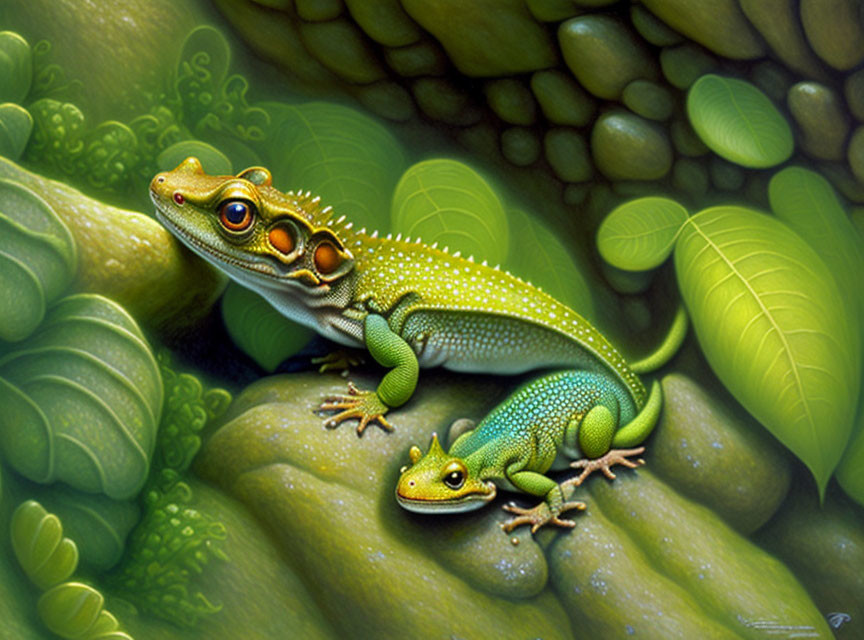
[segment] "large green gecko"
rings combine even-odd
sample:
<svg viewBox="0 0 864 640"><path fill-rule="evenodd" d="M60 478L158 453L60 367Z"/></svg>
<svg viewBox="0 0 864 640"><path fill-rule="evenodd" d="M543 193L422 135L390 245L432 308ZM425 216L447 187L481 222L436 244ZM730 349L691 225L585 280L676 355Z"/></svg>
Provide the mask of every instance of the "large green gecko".
<svg viewBox="0 0 864 640"><path fill-rule="evenodd" d="M533 532L548 523L564 527L575 527L574 521L559 517L566 511L586 508L583 502L566 500L567 485L580 485L592 471L601 470L612 480L615 476L609 468L617 463L632 468L644 463L640 458L633 462L628 457L642 455L644 447L631 448L642 443L656 425L661 407L660 383L654 382L648 401L637 414L625 391L602 374L575 370L567 370L547 375L522 386L491 412L473 429L458 420L450 430L462 430L447 453L441 446L435 433L425 456L416 445L409 452L412 464L403 468L396 490L397 501L407 510L424 513L450 513L467 511L482 507L496 497L498 487L530 494L544 498L536 507L527 510L509 503L502 508L517 515L502 525L506 532L522 524L530 524ZM583 468L581 475L558 484L544 474L551 469L565 468Z"/></svg>
<svg viewBox="0 0 864 640"><path fill-rule="evenodd" d="M347 394L326 398L320 409L339 412L324 423L331 428L350 418L358 419L358 435L373 421L390 430L385 414L408 401L416 388L420 368L439 366L455 371L514 375L540 368L572 367L599 373L627 393L622 403L638 411L646 401L646 390L637 375L675 351L686 328L686 316L682 314L657 354L630 366L614 346L578 313L516 276L408 238L358 230L308 191L281 192L273 187L271 175L266 168L254 167L233 176L206 175L198 159L189 157L174 170L157 174L151 182L150 195L161 223L183 243L239 283L261 294L282 314L345 346L364 347L381 364L390 369L375 390L360 390L350 383Z"/></svg>

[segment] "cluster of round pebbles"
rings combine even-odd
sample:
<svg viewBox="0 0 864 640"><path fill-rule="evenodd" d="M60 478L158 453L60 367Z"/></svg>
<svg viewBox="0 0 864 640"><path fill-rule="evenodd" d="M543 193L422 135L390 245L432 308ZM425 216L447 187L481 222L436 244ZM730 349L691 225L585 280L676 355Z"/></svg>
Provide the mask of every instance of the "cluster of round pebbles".
<svg viewBox="0 0 864 640"><path fill-rule="evenodd" d="M687 89L701 74L712 72L746 79L758 86L783 110L795 127L799 160L817 166L851 201L864 202L864 43L864 16L855 0L641 0L389 0L213 0L250 46L285 69L305 90L348 91L373 112L393 121L410 121L418 117L444 124L461 142L475 150L492 150L517 167L546 166L565 184L564 201L576 204L588 193L587 183L603 176L620 188L647 183L655 190L659 181L696 199L716 191L740 192L762 201L767 175L745 171L712 154L690 128L683 105Z"/></svg>

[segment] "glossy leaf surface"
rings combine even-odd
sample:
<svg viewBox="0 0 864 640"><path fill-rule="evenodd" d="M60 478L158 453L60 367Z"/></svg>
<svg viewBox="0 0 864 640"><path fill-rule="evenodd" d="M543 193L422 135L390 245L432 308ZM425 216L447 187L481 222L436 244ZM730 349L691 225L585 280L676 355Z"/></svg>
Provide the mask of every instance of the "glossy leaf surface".
<svg viewBox="0 0 864 640"><path fill-rule="evenodd" d="M690 219L679 235L675 250L675 264L680 289L704 354L716 374L742 405L811 469L821 493L838 463L852 428L860 370L859 341L833 278L819 256L800 237L776 219L742 207L726 206L706 209Z"/></svg>
<svg viewBox="0 0 864 640"><path fill-rule="evenodd" d="M29 112L19 105L12 103L0 104L0 155L16 161L23 153L31 134L33 127L33 119Z"/></svg>
<svg viewBox="0 0 864 640"><path fill-rule="evenodd" d="M672 251L678 234L688 215L685 208L671 199L651 196L632 200L617 207L604 220L598 232L597 243L600 254L606 261L617 268L632 271L642 271L655 268L667 259Z"/></svg>
<svg viewBox="0 0 864 640"><path fill-rule="evenodd" d="M287 318L278 311L259 294L232 282L227 288L222 301L222 312L223 320L230 336L237 346L268 372L272 372L282 361L300 351L315 335L314 331Z"/></svg>
<svg viewBox="0 0 864 640"><path fill-rule="evenodd" d="M509 251L509 233L507 219L498 196L486 180L468 165L452 159L431 159L414 164L402 176L393 194L391 217L393 230L411 238L421 237L424 243L449 247L451 252L460 251L465 255L487 260L493 265L503 262Z"/></svg>
<svg viewBox="0 0 864 640"><path fill-rule="evenodd" d="M32 582L41 589L46 589L66 580L74 573L78 563L78 551L74 542L63 536L63 527L57 516L46 511L41 504L32 499L18 506L13 514L11 526L11 539L13 548L19 563Z"/></svg>
<svg viewBox="0 0 864 640"><path fill-rule="evenodd" d="M757 168L771 167L784 161L792 154L794 143L792 132L787 122L768 97L754 86L744 81L707 74L694 83L687 96L687 113L693 128L704 143L713 151L727 160L746 167Z"/></svg>

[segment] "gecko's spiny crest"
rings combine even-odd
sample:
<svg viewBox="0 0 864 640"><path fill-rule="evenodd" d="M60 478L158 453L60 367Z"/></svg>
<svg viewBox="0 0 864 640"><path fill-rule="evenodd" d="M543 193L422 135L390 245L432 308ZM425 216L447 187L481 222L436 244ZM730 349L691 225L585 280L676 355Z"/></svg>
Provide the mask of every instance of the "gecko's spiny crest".
<svg viewBox="0 0 864 640"><path fill-rule="evenodd" d="M228 272L232 277L259 280L263 284L274 279L284 283L298 284L307 289L325 287L350 272L354 263L353 256L340 237L344 225L332 223L332 207L321 207L321 198L306 191L282 193L272 186L272 176L265 167L251 167L234 176L212 176L205 173L198 159L190 156L173 171L156 174L149 190L160 220L192 250Z"/></svg>

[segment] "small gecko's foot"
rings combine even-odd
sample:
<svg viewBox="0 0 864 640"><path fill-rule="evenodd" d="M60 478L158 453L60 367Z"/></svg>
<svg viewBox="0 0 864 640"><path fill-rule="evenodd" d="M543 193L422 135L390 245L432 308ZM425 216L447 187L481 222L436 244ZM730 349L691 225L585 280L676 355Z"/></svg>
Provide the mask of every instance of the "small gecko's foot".
<svg viewBox="0 0 864 640"><path fill-rule="evenodd" d="M362 357L358 354L343 349L339 349L321 357L312 358L310 362L314 365L320 365L318 369L319 373L324 373L328 371L334 371L338 372L342 375L347 375L348 370L352 367L357 367L363 363Z"/></svg>
<svg viewBox="0 0 864 640"><path fill-rule="evenodd" d="M339 411L341 412L325 421L325 427L334 428L346 420L354 418L359 419L357 430L358 436L362 436L363 432L369 424L376 422L388 432L394 429L383 416L390 408L382 402L375 391L359 390L353 383L348 382L348 395L335 395L326 397L320 409L327 411Z"/></svg>
<svg viewBox="0 0 864 640"><path fill-rule="evenodd" d="M502 529L508 533L517 527L523 525L530 525L532 534L546 524L551 524L565 528L572 528L577 525L574 521L558 517L564 512L575 509L583 511L586 507L584 502L576 501L562 503L555 513L545 501L530 509L521 508L513 504L508 504L501 507L508 512L517 516L501 524Z"/></svg>
<svg viewBox="0 0 864 640"><path fill-rule="evenodd" d="M584 481L593 471L601 470L608 479L615 479L615 475L609 468L617 464L630 468L635 468L646 463L640 458L634 461L628 459L628 457L641 455L645 450L644 446L632 449L613 449L603 456L595 459L582 459L572 462L570 466L577 469L582 468L583 470L580 476L565 481L561 486L571 485L580 486Z"/></svg>

